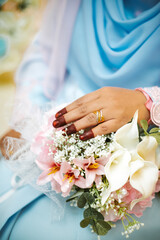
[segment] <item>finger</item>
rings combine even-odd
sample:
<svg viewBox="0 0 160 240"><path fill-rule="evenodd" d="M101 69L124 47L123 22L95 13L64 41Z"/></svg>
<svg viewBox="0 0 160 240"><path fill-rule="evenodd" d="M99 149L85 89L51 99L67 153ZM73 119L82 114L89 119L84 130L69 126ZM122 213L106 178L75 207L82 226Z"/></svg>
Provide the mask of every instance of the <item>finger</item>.
<svg viewBox="0 0 160 240"><path fill-rule="evenodd" d="M54 119L53 126L56 128L63 126L67 124L75 121L82 118L92 112L98 110L102 107L102 103L99 102L101 101L96 101L92 102L87 103L89 104L84 104L81 106L63 115L55 120ZM93 119L92 115L91 114L91 119Z"/></svg>
<svg viewBox="0 0 160 240"><path fill-rule="evenodd" d="M9 155L7 154L6 146L5 142L6 144L5 139L7 139L9 137L16 138L20 138L21 136L22 135L18 132L15 132L17 131L11 129L11 130L8 131L0 140L0 149L3 156L7 159L9 159L9 156L10 155L14 153L14 151L10 151L8 148L8 150ZM13 149L15 150L15 148Z"/></svg>
<svg viewBox="0 0 160 240"><path fill-rule="evenodd" d="M91 102L76 109L58 118L53 122L53 126L56 128L61 127L72 122L73 122L78 121L76 123L75 124L75 128L72 125L69 128L69 134L73 133L77 131L75 130L76 128L77 130L78 131L85 128L93 126L97 124L97 117L95 113L94 114L95 110L100 109L102 110L103 118L104 116L104 121L108 120L108 111L106 107L106 109L102 109L102 104L100 101L93 102ZM74 130L74 132L72 131Z"/></svg>
<svg viewBox="0 0 160 240"><path fill-rule="evenodd" d="M83 124L87 120L87 124L88 126L88 121L89 119L92 123L94 120L94 126L96 123L96 116L95 114L91 112L92 110L92 108L95 109L95 107L98 107L98 104L93 104L93 103L88 106L90 107L88 107L85 105L68 113L60 117L53 121L53 127L57 128L60 127L61 127L67 124L75 121L81 118L82 122L82 128L80 129L85 128L85 124ZM87 116L87 119L83 118L85 117L83 116L88 115L90 116ZM92 113L86 114L89 112L90 112ZM71 126L70 127L71 129Z"/></svg>
<svg viewBox="0 0 160 240"><path fill-rule="evenodd" d="M70 125L70 126L67 127L66 131L67 135L69 135L76 132L82 130L80 129L85 129L89 127L95 126L97 123L97 118L95 114L93 113L91 113L89 114L80 120L75 122L75 123Z"/></svg>
<svg viewBox="0 0 160 240"><path fill-rule="evenodd" d="M109 133L117 131L123 124L119 124L117 120L118 119L112 119L110 120L105 122L98 125L90 130L86 132L80 136L80 139L84 141L97 136L100 135L109 134Z"/></svg>
<svg viewBox="0 0 160 240"><path fill-rule="evenodd" d="M94 112L103 108L105 106L101 106L104 105L99 101L93 101L95 102L90 102L86 104L84 104L80 107L73 110L69 112L64 115L63 115L65 119L66 123L74 122L75 121L81 119L89 114ZM91 120L93 119L91 114ZM90 120L90 117L89 118Z"/></svg>
<svg viewBox="0 0 160 240"><path fill-rule="evenodd" d="M58 119L54 120L52 124L54 128L58 128L67 124L65 119L64 116L59 117Z"/></svg>
<svg viewBox="0 0 160 240"><path fill-rule="evenodd" d="M94 113L92 112L86 115L86 116L75 122L69 126L67 127L66 132L69 135L76 132L82 130L80 129L85 129L97 125L98 121L97 123L97 115ZM102 109L103 117L104 117L104 121L111 120L108 118L108 114L107 109Z"/></svg>
<svg viewBox="0 0 160 240"><path fill-rule="evenodd" d="M84 104L88 103L89 102L99 98L99 94L98 90L93 92L92 92L83 96L84 97L79 98L64 108L59 111L55 114L55 117L58 118L68 112L72 111L74 109L78 108Z"/></svg>

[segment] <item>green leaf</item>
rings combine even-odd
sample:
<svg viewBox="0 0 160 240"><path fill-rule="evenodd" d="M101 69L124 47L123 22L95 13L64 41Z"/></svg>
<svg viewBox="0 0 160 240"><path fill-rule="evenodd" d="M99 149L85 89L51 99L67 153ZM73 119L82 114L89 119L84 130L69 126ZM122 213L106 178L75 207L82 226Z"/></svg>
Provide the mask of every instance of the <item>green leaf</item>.
<svg viewBox="0 0 160 240"><path fill-rule="evenodd" d="M96 220L94 225L92 225L94 232L98 234L96 235L106 235L111 228L111 227L106 221L102 220Z"/></svg>
<svg viewBox="0 0 160 240"><path fill-rule="evenodd" d="M86 205L87 201L89 205L93 203L95 199L94 198L89 192L84 192L79 198L77 202L77 206L80 208L82 208Z"/></svg>
<svg viewBox="0 0 160 240"><path fill-rule="evenodd" d="M93 203L95 199L94 198L89 192L84 192L84 194L83 194L89 204L92 204Z"/></svg>
<svg viewBox="0 0 160 240"><path fill-rule="evenodd" d="M90 223L90 218L86 218L84 219L80 222L80 226L83 228L87 227Z"/></svg>
<svg viewBox="0 0 160 240"><path fill-rule="evenodd" d="M83 208L86 204L87 201L84 195L84 192L79 198L77 202L77 206L80 208Z"/></svg>
<svg viewBox="0 0 160 240"><path fill-rule="evenodd" d="M148 124L146 120L142 120L140 121L142 128L143 128L145 132L147 132L148 126Z"/></svg>
<svg viewBox="0 0 160 240"><path fill-rule="evenodd" d="M158 144L160 144L160 134L158 133L152 133L149 135L155 137L156 141L157 139Z"/></svg>
<svg viewBox="0 0 160 240"><path fill-rule="evenodd" d="M148 132L151 133L155 133L159 132L160 134L160 128L153 128Z"/></svg>
<svg viewBox="0 0 160 240"><path fill-rule="evenodd" d="M88 218L97 219L104 220L104 218L102 214L95 209L90 207L86 209L85 208L84 214L83 212L84 218Z"/></svg>
<svg viewBox="0 0 160 240"><path fill-rule="evenodd" d="M82 188L81 190L77 191L77 192L70 196L71 197L67 199L66 202L72 201L74 199L80 196L84 191Z"/></svg>

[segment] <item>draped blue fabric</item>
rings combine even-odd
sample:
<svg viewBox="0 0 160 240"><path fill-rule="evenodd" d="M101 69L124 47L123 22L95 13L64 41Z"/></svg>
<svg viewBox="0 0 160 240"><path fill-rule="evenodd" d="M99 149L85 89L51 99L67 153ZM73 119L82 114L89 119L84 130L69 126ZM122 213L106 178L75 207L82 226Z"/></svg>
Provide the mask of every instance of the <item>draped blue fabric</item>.
<svg viewBox="0 0 160 240"><path fill-rule="evenodd" d="M72 40L68 64L69 71L73 74L79 85L85 92L89 92L104 86L114 86L127 88L148 87L156 85L160 86L160 20L160 3L145 11L144 12L140 2L144 1L136 1L140 5L137 5L137 9L131 10L132 5L134 1L128 0L130 1L114 0L110 1L106 0L97 0L89 1L83 1L77 19ZM149 1L151 5L155 2ZM136 15L139 9L139 14L137 17ZM126 7L125 2L130 6Z"/></svg>
<svg viewBox="0 0 160 240"><path fill-rule="evenodd" d="M115 86L127 88L148 87L156 85L160 86L160 5L159 1L127 0L82 0L74 27L68 58L67 67L67 74L62 88L57 98L57 102L70 101L75 98L104 86ZM25 186L18 190L5 202L0 205L0 239L3 240L38 240L62 240L66 239L75 240L97 240L96 235L92 234L89 228L85 229L80 228L79 223L82 218L82 210L71 207L67 203L64 218L60 221L56 221L51 218L52 208L51 200L35 190L30 186ZM30 95L32 102L40 105L47 100L43 92L43 79L46 73L47 65L41 54L34 45L32 54L26 61L25 59L19 70L19 79L24 79L24 85L35 79L39 84L32 90ZM146 225L131 235L130 240L152 240L150 239L158 240L160 235L160 199L156 198L153 202L153 207L146 210L141 220ZM0 196L11 188L10 183L12 174L2 161L0 161ZM117 228L112 230L107 236L101 237L101 239L120 240L125 238L120 235L123 230L121 223L117 223ZM41 48L37 39L36 45L40 50ZM41 47L45 52L45 46Z"/></svg>

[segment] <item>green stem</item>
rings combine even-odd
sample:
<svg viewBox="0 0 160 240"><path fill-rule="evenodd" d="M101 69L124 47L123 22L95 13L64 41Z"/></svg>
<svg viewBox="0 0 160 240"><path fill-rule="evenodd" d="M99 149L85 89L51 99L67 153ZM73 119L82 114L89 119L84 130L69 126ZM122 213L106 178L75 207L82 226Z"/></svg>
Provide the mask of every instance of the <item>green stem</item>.
<svg viewBox="0 0 160 240"><path fill-rule="evenodd" d="M126 213L127 216L129 216L135 223L135 220L130 214ZM127 218L127 217L126 217L126 218Z"/></svg>
<svg viewBox="0 0 160 240"><path fill-rule="evenodd" d="M124 223L123 219L121 219L123 227L124 227L124 230L126 230L126 227Z"/></svg>

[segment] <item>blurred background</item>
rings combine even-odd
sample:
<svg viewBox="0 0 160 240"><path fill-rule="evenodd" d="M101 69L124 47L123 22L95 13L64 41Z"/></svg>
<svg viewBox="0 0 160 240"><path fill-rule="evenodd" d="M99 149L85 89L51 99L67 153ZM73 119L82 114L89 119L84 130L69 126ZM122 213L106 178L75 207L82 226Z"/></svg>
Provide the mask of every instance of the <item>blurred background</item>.
<svg viewBox="0 0 160 240"><path fill-rule="evenodd" d="M14 77L17 68L22 58L24 53L40 26L43 11L45 7L47 0L0 0L0 138L9 128L9 121L11 116L12 110L12 105L14 101L15 90Z"/></svg>

